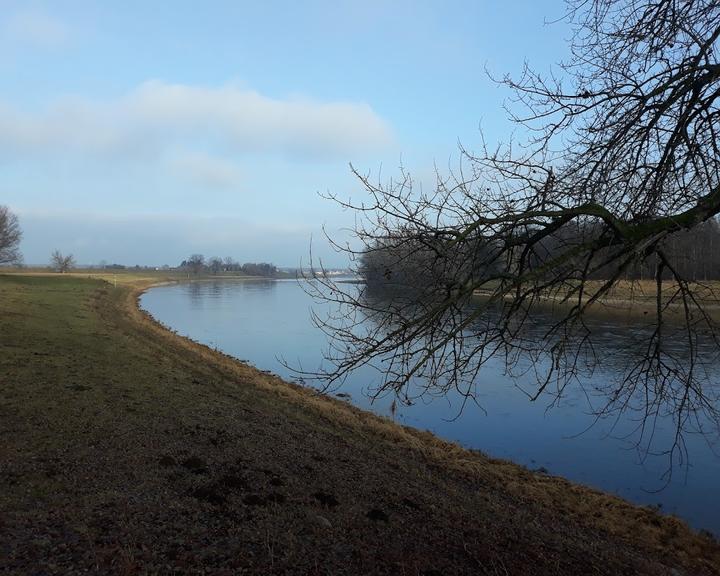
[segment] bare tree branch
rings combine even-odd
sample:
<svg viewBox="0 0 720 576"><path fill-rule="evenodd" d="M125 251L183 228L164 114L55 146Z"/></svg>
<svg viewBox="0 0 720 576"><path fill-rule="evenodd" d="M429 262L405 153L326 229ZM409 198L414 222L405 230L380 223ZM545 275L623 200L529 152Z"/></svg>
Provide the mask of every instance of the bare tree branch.
<svg viewBox="0 0 720 576"><path fill-rule="evenodd" d="M457 173L439 175L432 191L421 191L402 167L398 178L382 184L351 168L368 195L361 203L329 197L357 214L356 236L361 247L334 246L349 255L365 284L358 287L339 284L321 276L310 286L316 298L334 305L331 314L313 319L331 337L327 371L311 375L334 387L360 366L375 366L383 376L376 394L391 392L409 403L415 394L456 392L473 401L478 375L491 358L504 358L507 371L533 369L537 386L527 393L533 400L548 394L559 398L570 382L581 385L599 362L586 319L599 305L618 298L630 299L639 285L655 293L646 319L652 325L642 356L628 361L622 379L587 393L599 418L627 412L640 415L636 441L650 446L656 419L670 416L677 432L668 452L672 458L684 457L683 433L711 423L718 429L718 385L703 378L698 341L718 343L714 307L717 303L707 272L692 255L698 238L720 243L715 217L720 211L720 154L718 150L720 2L709 0L571 0L567 14L574 27L570 59L547 79L526 67L519 79L501 79L516 94L508 106L512 118L530 133L529 142L519 149L511 145L475 153L461 148L465 163ZM534 314L552 303L556 318L544 328L534 322ZM666 344L682 336L688 353L680 354ZM704 262L714 261L713 251L704 250Z"/></svg>

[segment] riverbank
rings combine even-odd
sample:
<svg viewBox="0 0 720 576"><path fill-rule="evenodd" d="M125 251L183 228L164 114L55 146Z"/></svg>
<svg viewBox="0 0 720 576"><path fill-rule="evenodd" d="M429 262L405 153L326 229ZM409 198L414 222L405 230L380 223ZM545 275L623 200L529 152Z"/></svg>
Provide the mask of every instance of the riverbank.
<svg viewBox="0 0 720 576"><path fill-rule="evenodd" d="M720 574L720 547L709 538L693 533L681 522L595 491L472 452L282 381L164 330L136 307L140 290L162 279L125 277L116 286L83 277L0 277L0 314L2 394L0 401L0 481L5 488L0 495L0 573L52 573L363 574L667 574Z"/></svg>
<svg viewBox="0 0 720 576"><path fill-rule="evenodd" d="M609 291L587 308L586 315L596 317L641 319L645 317L649 322L654 322L657 308L657 286L655 280L619 280ZM687 288L692 292L693 298L689 298L687 303L691 316L699 316L699 305L702 309L702 313L715 322L720 321L720 281L713 280L688 283ZM684 322L686 313L681 291L675 281L664 280L662 284L662 303L664 319L674 322ZM567 299L566 287L556 291L544 293L533 305L545 309L555 309L559 313L566 312L577 305L577 295ZM586 302L588 297L600 289L604 281L590 280L585 283L584 297ZM494 286L475 290L473 296L481 300L494 296Z"/></svg>

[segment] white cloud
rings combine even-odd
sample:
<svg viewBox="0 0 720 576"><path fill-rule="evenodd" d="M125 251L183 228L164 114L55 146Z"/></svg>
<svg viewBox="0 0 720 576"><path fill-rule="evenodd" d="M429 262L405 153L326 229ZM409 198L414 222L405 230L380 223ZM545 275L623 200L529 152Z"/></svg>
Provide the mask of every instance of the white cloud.
<svg viewBox="0 0 720 576"><path fill-rule="evenodd" d="M236 189L242 182L242 175L240 170L233 162L220 158L211 156L205 153L195 152L187 152L172 158L170 164L171 171L182 179L198 185L204 189Z"/></svg>
<svg viewBox="0 0 720 576"><path fill-rule="evenodd" d="M0 38L12 45L23 47L28 46L48 48L55 47L64 43L68 37L68 29L64 22L52 15L42 10L36 9L23 10L10 14L5 18L0 20Z"/></svg>
<svg viewBox="0 0 720 576"><path fill-rule="evenodd" d="M308 157L320 159L341 157L349 160L360 154L386 149L394 142L391 128L367 104L348 102L320 102L304 99L276 99L234 85L212 88L152 81L144 83L120 99L109 101L92 101L80 98L66 98L39 112L28 113L0 103L0 150L6 153L51 153L73 151L117 155L162 155L174 148L208 143L235 153L270 154L299 158Z"/></svg>

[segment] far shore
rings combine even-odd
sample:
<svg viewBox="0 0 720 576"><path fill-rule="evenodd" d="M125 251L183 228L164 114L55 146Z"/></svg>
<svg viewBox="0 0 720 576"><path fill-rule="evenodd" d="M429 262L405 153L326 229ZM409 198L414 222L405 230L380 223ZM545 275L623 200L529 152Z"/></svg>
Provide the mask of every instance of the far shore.
<svg viewBox="0 0 720 576"><path fill-rule="evenodd" d="M611 291L588 307L585 313L590 316L624 319L645 319L654 323L657 306L655 281L643 280L635 281L620 281ZM708 281L689 285L694 290L698 302L708 317L714 321L720 321L720 281ZM663 315L671 321L676 322L684 317L685 312L682 300L676 295L677 285L668 281L663 283ZM561 312L566 311L577 305L577 298L569 299L557 294L544 294L533 305L545 308L555 309ZM492 289L477 289L472 296L479 299L489 299L492 295ZM589 281L589 293L598 287L600 281ZM697 312L697 308L690 302L691 312ZM586 295L584 302L588 301Z"/></svg>

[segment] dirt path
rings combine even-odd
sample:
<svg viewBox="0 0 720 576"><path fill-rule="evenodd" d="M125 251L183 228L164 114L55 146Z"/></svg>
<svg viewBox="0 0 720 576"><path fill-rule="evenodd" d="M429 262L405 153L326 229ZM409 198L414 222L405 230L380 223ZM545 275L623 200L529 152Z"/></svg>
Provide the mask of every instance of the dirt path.
<svg viewBox="0 0 720 576"><path fill-rule="evenodd" d="M164 330L137 309L136 300L142 285L114 288L101 282L69 278L0 278L0 574L388 574L411 575L470 574L720 574L720 547L711 539L694 534L682 523L591 490L466 450L284 382Z"/></svg>

